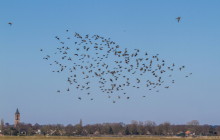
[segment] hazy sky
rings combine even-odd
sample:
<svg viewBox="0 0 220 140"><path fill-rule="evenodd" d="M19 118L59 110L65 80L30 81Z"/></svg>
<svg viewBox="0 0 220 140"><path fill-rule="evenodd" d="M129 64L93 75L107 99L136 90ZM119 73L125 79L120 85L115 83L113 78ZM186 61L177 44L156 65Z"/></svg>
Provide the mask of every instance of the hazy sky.
<svg viewBox="0 0 220 140"><path fill-rule="evenodd" d="M220 38L220 0L214 0L134 0L43 0L31 1L25 0L0 0L0 118L4 118L5 122L13 123L14 115L16 108L19 108L21 115L21 121L26 123L53 124L77 124L81 118L84 124L92 123L113 122L122 122L129 123L133 120L143 121L150 120L160 123L166 121L177 124L184 124L192 120L198 120L202 124L220 124L220 112L218 108L220 105ZM57 87L62 87L67 84L62 80L66 78L53 73L49 65L42 59L42 55L39 50L42 48L48 52L57 47L57 42L53 36L64 34L66 29L83 34L98 34L107 37L109 37L123 48L133 49L138 48L151 54L155 54L159 53L161 57L168 61L173 62L180 65L185 64L187 72L191 72L194 74L189 78L184 78L182 74L176 76L177 82L170 89L148 95L147 99L137 98L129 100L123 100L114 104L106 98L98 95L99 90L93 92L97 92L96 100L92 102L85 100L80 101L73 99L71 94L61 94L56 93ZM134 89L127 91L136 94L147 91ZM175 17L182 16L182 21L178 24ZM12 28L6 23L13 22Z"/></svg>

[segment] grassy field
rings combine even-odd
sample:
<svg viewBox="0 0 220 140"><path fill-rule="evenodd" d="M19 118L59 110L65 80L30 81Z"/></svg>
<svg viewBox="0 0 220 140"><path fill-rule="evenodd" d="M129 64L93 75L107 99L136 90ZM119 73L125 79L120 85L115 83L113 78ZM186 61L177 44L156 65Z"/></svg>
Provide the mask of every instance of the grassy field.
<svg viewBox="0 0 220 140"><path fill-rule="evenodd" d="M70 137L54 136L47 137L39 136L29 136L25 137L13 136L2 136L1 138L0 136L0 140L25 140L23 139L32 140L56 140L60 139L67 140L185 140L189 139L202 140L220 140L220 137L199 137L193 138L189 137L185 138L177 137L145 137Z"/></svg>

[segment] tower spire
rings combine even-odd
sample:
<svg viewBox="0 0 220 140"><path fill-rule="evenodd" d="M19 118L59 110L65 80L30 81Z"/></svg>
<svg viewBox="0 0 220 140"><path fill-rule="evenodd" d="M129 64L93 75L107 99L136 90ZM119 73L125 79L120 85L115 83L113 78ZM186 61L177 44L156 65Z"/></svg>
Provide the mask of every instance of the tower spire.
<svg viewBox="0 0 220 140"><path fill-rule="evenodd" d="M18 107L15 113L14 127L16 127L20 122L20 113L18 109Z"/></svg>
<svg viewBox="0 0 220 140"><path fill-rule="evenodd" d="M17 109L15 114L20 114L18 108Z"/></svg>

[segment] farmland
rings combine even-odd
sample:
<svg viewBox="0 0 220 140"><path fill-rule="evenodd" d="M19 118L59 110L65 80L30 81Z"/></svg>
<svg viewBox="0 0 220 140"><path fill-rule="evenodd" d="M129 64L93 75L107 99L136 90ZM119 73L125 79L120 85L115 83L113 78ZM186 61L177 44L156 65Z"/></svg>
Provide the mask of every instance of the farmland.
<svg viewBox="0 0 220 140"><path fill-rule="evenodd" d="M184 138L180 137L161 137L157 136L149 137L150 136L142 137L74 137L56 136L51 136L47 137L41 136L28 136L24 137L20 136L2 136L1 138L0 136L0 140L25 140L23 139L32 140L58 140L56 139L62 140L60 139L67 140L185 140L189 139L204 140L215 140L220 139L220 137L216 137L212 136L208 137L195 137L197 138L188 137Z"/></svg>

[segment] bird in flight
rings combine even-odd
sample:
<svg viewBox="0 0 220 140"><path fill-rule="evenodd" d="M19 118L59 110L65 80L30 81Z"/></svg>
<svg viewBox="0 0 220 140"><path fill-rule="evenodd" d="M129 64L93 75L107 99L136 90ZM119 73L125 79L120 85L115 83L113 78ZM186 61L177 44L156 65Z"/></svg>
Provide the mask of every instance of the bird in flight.
<svg viewBox="0 0 220 140"><path fill-rule="evenodd" d="M177 19L178 23L180 22L181 18L182 17L179 17L175 18Z"/></svg>
<svg viewBox="0 0 220 140"><path fill-rule="evenodd" d="M12 26L12 22L7 23L11 26Z"/></svg>

